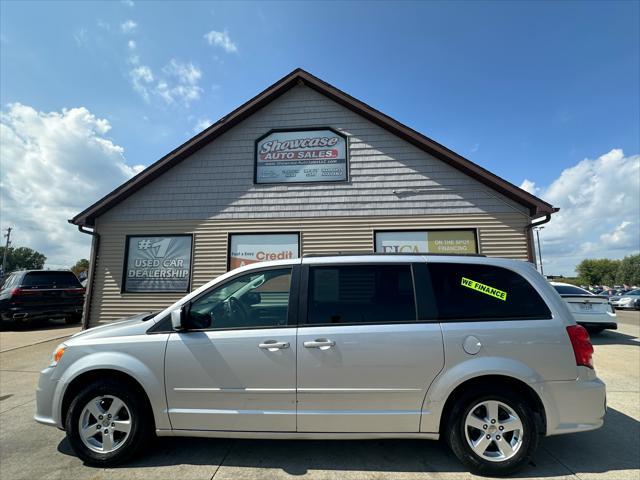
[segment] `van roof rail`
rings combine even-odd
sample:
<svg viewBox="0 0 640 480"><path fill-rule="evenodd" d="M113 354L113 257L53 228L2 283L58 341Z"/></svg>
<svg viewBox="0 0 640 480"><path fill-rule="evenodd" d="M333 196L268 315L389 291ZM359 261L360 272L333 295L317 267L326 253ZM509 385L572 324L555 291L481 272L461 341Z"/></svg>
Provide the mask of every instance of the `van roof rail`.
<svg viewBox="0 0 640 480"><path fill-rule="evenodd" d="M339 251L331 253L313 253L303 254L303 258L325 257L338 256L372 256L370 255L379 256L449 256L472 257L486 257L486 255L482 254L454 253L456 254L442 253L434 253L422 252L404 253L390 252L392 253L374 252L360 252Z"/></svg>

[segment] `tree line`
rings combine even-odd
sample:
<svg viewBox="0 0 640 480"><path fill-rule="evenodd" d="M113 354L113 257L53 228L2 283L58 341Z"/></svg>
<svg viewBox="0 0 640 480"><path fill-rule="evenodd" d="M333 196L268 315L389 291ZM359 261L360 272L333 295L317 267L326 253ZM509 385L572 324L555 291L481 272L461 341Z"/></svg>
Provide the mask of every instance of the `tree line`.
<svg viewBox="0 0 640 480"><path fill-rule="evenodd" d="M17 270L39 270L43 269L47 258L44 254L27 247L8 247L5 263L5 270L4 275ZM84 271L88 270L90 262L86 259L81 259L68 269L72 271L78 276ZM0 259L3 259L5 247L0 245Z"/></svg>
<svg viewBox="0 0 640 480"><path fill-rule="evenodd" d="M617 285L640 285L640 254L627 256L620 260L606 259L585 259L577 265L576 270L578 277L577 279L580 284L595 285L604 285L608 286Z"/></svg>

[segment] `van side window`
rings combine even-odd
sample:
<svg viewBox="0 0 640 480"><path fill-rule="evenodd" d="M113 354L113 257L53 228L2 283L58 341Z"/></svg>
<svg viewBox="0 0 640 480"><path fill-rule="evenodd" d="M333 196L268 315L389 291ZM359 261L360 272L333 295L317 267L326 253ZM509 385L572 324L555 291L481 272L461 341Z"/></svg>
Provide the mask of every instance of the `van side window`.
<svg viewBox="0 0 640 480"><path fill-rule="evenodd" d="M438 319L442 321L453 320L457 321L485 319L551 319L551 313L544 301L528 281L518 274L510 270L490 265L443 263L429 263L428 267L438 311Z"/></svg>
<svg viewBox="0 0 640 480"><path fill-rule="evenodd" d="M291 268L282 268L252 273L236 277L204 294L190 304L188 312L188 320L192 328L207 329L220 329L265 328L286 326L288 319L288 309L291 279Z"/></svg>
<svg viewBox="0 0 640 480"><path fill-rule="evenodd" d="M397 322L416 321L416 316L413 283L410 265L383 265L355 265L310 267L309 280L308 324L392 323Z"/></svg>

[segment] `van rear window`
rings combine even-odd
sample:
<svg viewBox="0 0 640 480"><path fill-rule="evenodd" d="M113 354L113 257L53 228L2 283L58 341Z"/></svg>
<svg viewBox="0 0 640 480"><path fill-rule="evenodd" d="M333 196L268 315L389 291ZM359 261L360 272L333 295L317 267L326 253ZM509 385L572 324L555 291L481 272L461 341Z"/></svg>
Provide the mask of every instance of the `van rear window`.
<svg viewBox="0 0 640 480"><path fill-rule="evenodd" d="M430 263L428 267L437 306L438 319L442 321L458 321L486 319L542 319L551 318L551 313L544 301L528 281L518 274L510 270L490 265L443 263Z"/></svg>
<svg viewBox="0 0 640 480"><path fill-rule="evenodd" d="M76 276L71 272L37 271L39 272L31 272L27 273L21 282L23 286L38 286L49 287L54 285L58 288L78 288L82 286Z"/></svg>

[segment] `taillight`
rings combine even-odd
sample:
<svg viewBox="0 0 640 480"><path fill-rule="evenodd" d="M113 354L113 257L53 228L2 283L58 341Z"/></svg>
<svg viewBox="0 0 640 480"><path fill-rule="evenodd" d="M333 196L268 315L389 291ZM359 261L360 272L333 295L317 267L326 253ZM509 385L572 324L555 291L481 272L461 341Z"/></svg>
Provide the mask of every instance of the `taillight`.
<svg viewBox="0 0 640 480"><path fill-rule="evenodd" d="M30 296L36 295L40 295L38 294L42 293L37 290L23 289L18 287L11 289L11 296L14 297L32 295Z"/></svg>
<svg viewBox="0 0 640 480"><path fill-rule="evenodd" d="M80 288L75 288L65 289L64 292L66 293L79 294L83 294L85 293L85 289L82 287L78 287Z"/></svg>
<svg viewBox="0 0 640 480"><path fill-rule="evenodd" d="M592 357L594 350L593 346L590 341L589 335L586 329L579 325L574 325L566 327L566 329L572 345L577 366L584 366L589 368L593 368L593 359Z"/></svg>

